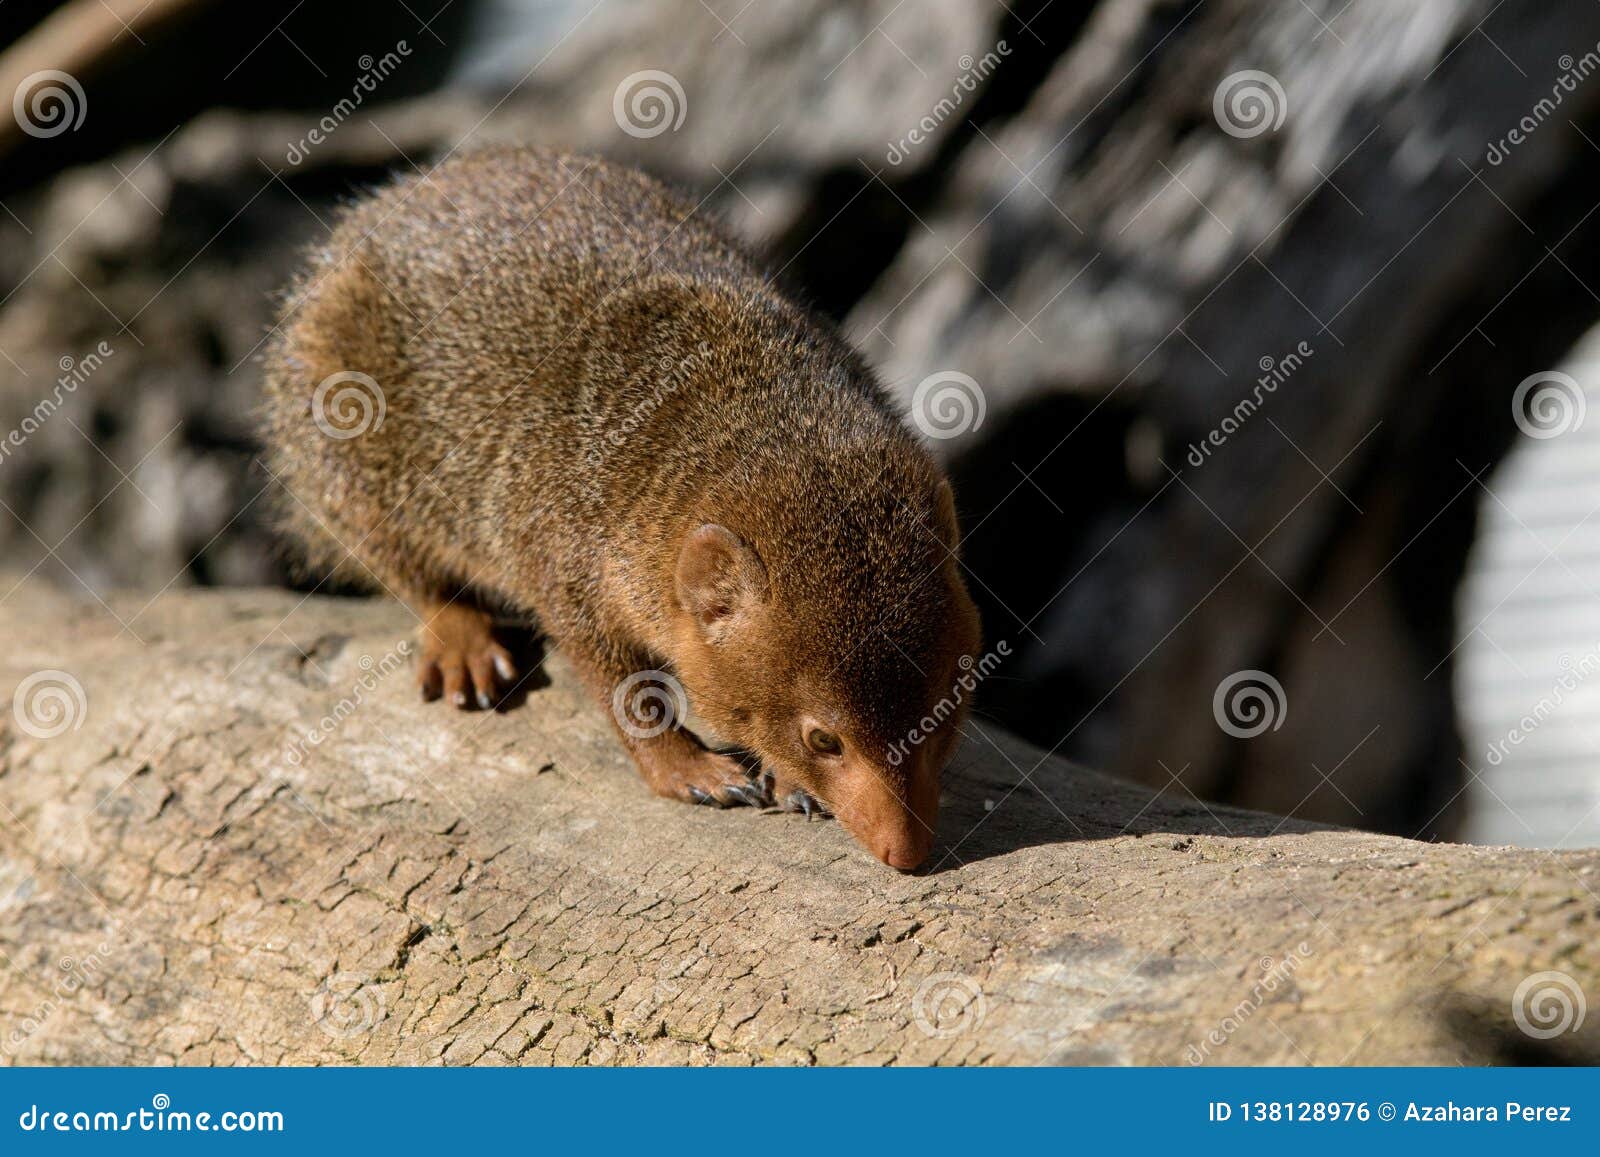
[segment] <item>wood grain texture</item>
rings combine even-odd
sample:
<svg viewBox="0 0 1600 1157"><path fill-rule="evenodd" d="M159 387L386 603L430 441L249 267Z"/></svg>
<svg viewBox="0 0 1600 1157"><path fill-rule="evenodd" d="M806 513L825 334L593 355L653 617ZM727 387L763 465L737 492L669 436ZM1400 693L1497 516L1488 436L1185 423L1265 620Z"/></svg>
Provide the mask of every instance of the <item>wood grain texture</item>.
<svg viewBox="0 0 1600 1157"><path fill-rule="evenodd" d="M42 669L68 673L84 693L61 734L41 739L23 702L0 722L0 1057L7 1063L1192 1063L1448 1063L1489 1059L1515 1033L1510 1000L1528 974L1554 969L1599 996L1600 851L1555 853L1426 844L1307 825L1152 792L1039 754L995 729L976 729L949 776L935 872L903 877L874 862L834 825L784 814L685 807L649 797L557 654L542 666L550 679L505 713L467 716L418 703L400 648L413 624L397 605L244 591L108 599L109 611L27 580L0 607L5 693Z"/></svg>

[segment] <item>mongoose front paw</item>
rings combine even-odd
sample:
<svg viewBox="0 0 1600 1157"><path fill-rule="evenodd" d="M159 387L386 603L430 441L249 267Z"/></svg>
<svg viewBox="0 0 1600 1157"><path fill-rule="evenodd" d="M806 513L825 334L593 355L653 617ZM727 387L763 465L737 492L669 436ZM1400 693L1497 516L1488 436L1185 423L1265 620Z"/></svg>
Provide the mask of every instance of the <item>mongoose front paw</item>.
<svg viewBox="0 0 1600 1157"><path fill-rule="evenodd" d="M744 806L761 807L767 804L766 792L736 757L703 749L675 751L669 755L642 757L647 780L655 794L687 802L722 807Z"/></svg>
<svg viewBox="0 0 1600 1157"><path fill-rule="evenodd" d="M443 696L460 708L490 709L516 680L515 665L509 652L494 640L490 615L475 607L452 604L435 609L420 631L421 653L416 674L423 699L431 701Z"/></svg>

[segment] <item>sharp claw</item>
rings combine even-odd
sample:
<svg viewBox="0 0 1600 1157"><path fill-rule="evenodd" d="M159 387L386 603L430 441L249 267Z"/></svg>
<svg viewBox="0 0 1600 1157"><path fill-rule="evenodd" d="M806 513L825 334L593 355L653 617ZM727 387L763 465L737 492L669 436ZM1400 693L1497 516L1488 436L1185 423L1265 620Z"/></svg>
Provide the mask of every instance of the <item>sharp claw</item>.
<svg viewBox="0 0 1600 1157"><path fill-rule="evenodd" d="M502 657L496 656L493 660L493 664L496 671L500 678L508 682L514 680L515 676L515 672L511 663Z"/></svg>
<svg viewBox="0 0 1600 1157"><path fill-rule="evenodd" d="M479 708L483 710L489 710L492 706L492 701L490 696L486 692L478 691L476 699Z"/></svg>
<svg viewBox="0 0 1600 1157"><path fill-rule="evenodd" d="M784 810L804 814L808 821L815 817L827 814L822 804L803 790L795 790L786 795L779 804Z"/></svg>
<svg viewBox="0 0 1600 1157"><path fill-rule="evenodd" d="M697 804L705 804L711 802L712 797L706 792L699 788L691 785L687 790L691 801Z"/></svg>

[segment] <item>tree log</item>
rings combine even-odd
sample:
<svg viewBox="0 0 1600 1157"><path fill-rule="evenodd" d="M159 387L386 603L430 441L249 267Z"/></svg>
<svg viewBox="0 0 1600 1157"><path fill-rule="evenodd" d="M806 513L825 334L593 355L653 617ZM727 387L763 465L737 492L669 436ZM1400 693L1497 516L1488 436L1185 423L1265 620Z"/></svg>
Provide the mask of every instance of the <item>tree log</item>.
<svg viewBox="0 0 1600 1157"><path fill-rule="evenodd" d="M1165 796L1040 754L989 725L976 725L950 773L933 869L901 876L869 858L834 824L782 813L685 807L650 797L558 653L537 664L538 684L506 711L469 715L418 702L405 653L412 622L397 604L242 591L116 596L100 606L23 579L0 605L5 691L16 690L0 731L0 1051L6 1063L1448 1063L1516 1056L1518 1018L1540 1015L1526 978L1600 995L1600 850L1556 853L1415 843L1206 805L1177 789ZM1567 1043L1593 1049L1596 1018Z"/></svg>

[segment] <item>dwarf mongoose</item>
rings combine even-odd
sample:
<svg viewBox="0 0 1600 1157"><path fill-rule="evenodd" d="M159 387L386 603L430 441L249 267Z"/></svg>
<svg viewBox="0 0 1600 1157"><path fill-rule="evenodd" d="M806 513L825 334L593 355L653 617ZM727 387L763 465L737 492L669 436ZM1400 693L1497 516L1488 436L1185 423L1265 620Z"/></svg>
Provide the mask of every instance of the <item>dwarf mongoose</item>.
<svg viewBox="0 0 1600 1157"><path fill-rule="evenodd" d="M835 329L778 290L750 256L679 194L629 168L535 148L503 148L454 157L425 176L400 180L349 209L295 286L267 357L267 459L285 489L288 528L328 564L343 559L410 604L423 621L419 675L423 696L487 708L518 677L491 624L494 608L532 614L606 707L650 789L665 797L716 804L819 801L877 857L902 870L921 865L933 844L940 779L967 706L949 707L950 690L979 644L979 619L959 573L957 516L948 480ZM682 728L677 686L716 737L760 758L762 776ZM668 713L630 715L642 693ZM906 755L905 735L923 736Z"/></svg>

